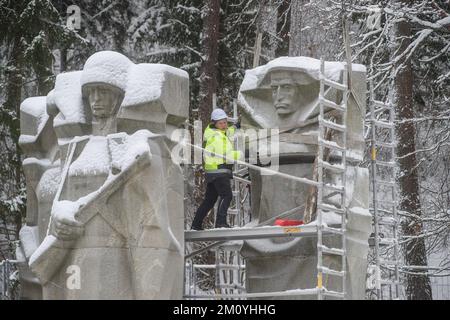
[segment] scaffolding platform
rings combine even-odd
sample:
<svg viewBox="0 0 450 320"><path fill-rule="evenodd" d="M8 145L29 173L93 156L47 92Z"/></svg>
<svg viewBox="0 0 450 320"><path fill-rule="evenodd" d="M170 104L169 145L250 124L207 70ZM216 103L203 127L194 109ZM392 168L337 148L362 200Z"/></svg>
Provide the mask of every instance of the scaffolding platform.
<svg viewBox="0 0 450 320"><path fill-rule="evenodd" d="M198 231L191 230L189 231L185 231L185 241L219 241L242 240L258 239L282 237L317 237L317 227L314 223L309 225L289 226L284 227L280 226L270 226L247 228L221 228ZM329 232L323 231L324 236Z"/></svg>

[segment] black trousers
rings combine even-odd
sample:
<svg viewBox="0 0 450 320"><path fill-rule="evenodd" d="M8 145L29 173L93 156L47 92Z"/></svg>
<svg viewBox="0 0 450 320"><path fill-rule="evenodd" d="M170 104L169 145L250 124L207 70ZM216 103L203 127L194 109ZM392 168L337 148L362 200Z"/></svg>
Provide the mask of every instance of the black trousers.
<svg viewBox="0 0 450 320"><path fill-rule="evenodd" d="M224 176L219 176L212 179L207 179L208 183L207 184L205 198L204 200L196 212L192 225L192 227L201 228L204 219L208 213L214 206L216 202L218 197L220 197L219 202L218 210L217 214L216 225L221 225L226 224L226 220L227 212L231 202L232 198L232 192L230 184L230 175L222 175Z"/></svg>

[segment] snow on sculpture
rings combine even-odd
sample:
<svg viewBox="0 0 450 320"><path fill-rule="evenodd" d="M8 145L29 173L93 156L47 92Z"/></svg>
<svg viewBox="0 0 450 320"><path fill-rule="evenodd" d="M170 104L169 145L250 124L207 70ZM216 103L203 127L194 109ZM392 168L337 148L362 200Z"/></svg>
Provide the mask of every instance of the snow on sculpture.
<svg viewBox="0 0 450 320"><path fill-rule="evenodd" d="M174 144L167 138L188 116L189 80L186 72L166 65L146 64L135 64L119 53L104 51L92 55L86 62L83 70L58 75L54 88L47 97L30 98L23 102L21 108L22 119L20 144L26 156L23 164L27 182L28 203L27 212L27 224L21 231L21 247L17 251L23 260L21 271L26 285L36 283L33 274L40 280L43 299L174 299L182 297L183 269L183 228L184 224L182 171L179 166L171 161L170 150ZM39 289L35 284L29 298L39 298Z"/></svg>
<svg viewBox="0 0 450 320"><path fill-rule="evenodd" d="M319 99L319 80L320 60L306 57L282 57L271 61L267 64L247 71L240 89L238 102L242 117L242 128L279 128L279 154L271 154L271 158L279 156L279 170L284 173L299 177L312 178L314 160L317 154ZM363 122L366 89L365 66L354 64L352 68L352 85L354 97L349 99L347 117L347 182L346 205L348 209L347 240L348 283L346 299L363 299L365 294L365 284L367 264L368 240L371 229L371 217L368 211L369 191L368 170L358 167L364 151ZM312 238L245 240L240 253L246 258L246 287L248 292L271 292L295 289L316 288L317 256L316 239ZM258 171L250 170L252 185L252 217L257 218L250 224L257 225L293 208L300 207L289 219L304 219L306 201L310 191L308 186L295 181L288 181L285 177L261 175ZM344 64L337 62L325 62L325 76L333 81L342 82ZM340 271L340 257L324 255L324 266ZM324 286L330 290L341 291L339 278L331 276L324 280ZM342 94L330 87L325 93L326 98L337 103L342 99ZM340 216L324 212L323 219L330 226L340 224ZM340 240L337 236L325 238L325 244L329 247L339 247ZM326 109L326 115L330 115L332 111ZM336 155L330 154L331 162ZM335 141L339 142L339 137L334 137ZM315 298L309 295L302 298Z"/></svg>

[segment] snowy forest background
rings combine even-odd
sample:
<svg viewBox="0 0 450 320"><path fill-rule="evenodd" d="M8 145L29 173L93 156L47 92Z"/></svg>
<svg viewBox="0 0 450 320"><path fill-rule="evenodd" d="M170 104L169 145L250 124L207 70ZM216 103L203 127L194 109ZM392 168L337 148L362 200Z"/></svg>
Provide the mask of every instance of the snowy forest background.
<svg viewBox="0 0 450 320"><path fill-rule="evenodd" d="M343 43L343 20L349 24L352 62L366 64L369 78L374 83L377 99L392 102L395 107L397 140L399 208L402 219L404 258L407 265L432 265L439 269L405 272L406 297L410 299L431 299L430 281L435 277L444 277L450 273L450 261L448 246L450 231L450 91L450 2L443 0L346 1L308 0L181 0L177 1L143 0L81 0L77 1L57 0L0 0L0 260L13 259L19 231L25 218L26 196L18 138L20 134L19 108L21 101L28 97L47 94L53 87L56 74L64 71L79 70L90 55L98 50L113 50L123 53L136 63L164 63L186 70L190 75L190 117L207 123L215 93L219 105L230 111L246 70L280 56L306 56L342 61L346 58ZM73 31L66 26L68 6L74 4L81 8L81 28ZM260 60L254 58L257 38L262 39ZM193 188L194 204L201 199L201 189ZM369 19L379 8L382 14L378 23ZM196 170L193 181L201 185L201 171Z"/></svg>

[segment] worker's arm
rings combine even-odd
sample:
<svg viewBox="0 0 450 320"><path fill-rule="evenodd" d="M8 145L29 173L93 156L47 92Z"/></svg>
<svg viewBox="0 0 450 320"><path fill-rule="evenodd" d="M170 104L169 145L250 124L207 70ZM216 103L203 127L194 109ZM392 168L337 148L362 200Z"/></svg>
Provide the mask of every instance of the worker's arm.
<svg viewBox="0 0 450 320"><path fill-rule="evenodd" d="M232 150L231 152L227 153L227 159L229 163L230 161L231 160L239 160L241 157L241 152L237 150Z"/></svg>
<svg viewBox="0 0 450 320"><path fill-rule="evenodd" d="M236 150L234 150L233 143L234 139L234 135L236 131L236 127L234 126L230 126L232 127L229 127L227 132L228 138L230 141L231 147L232 147L230 151L228 151L226 156L227 158L227 163L233 162L230 160L239 160L241 157L241 152Z"/></svg>

